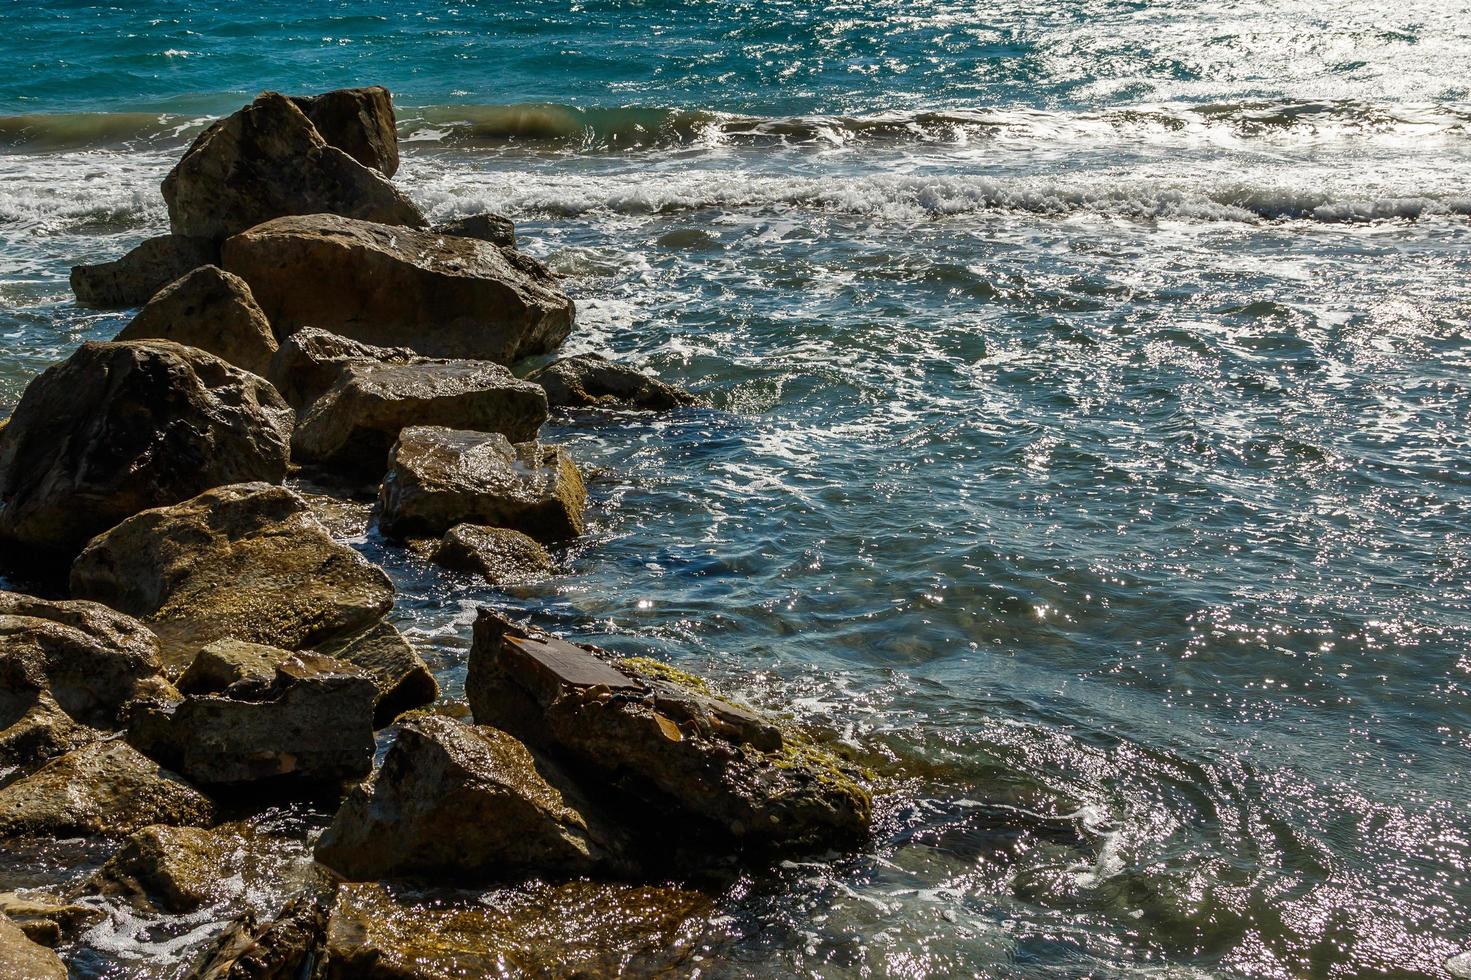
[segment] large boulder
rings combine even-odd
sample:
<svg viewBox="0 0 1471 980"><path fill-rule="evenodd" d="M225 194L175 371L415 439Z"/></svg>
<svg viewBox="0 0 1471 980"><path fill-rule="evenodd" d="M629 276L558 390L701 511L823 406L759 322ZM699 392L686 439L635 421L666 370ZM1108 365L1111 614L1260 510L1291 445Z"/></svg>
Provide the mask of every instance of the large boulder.
<svg viewBox="0 0 1471 980"><path fill-rule="evenodd" d="M439 696L438 684L424 661L396 628L387 622L381 622L365 632L336 640L318 647L315 652L349 663L362 670L372 679L377 689L373 718L375 727L380 728L392 723L400 714L431 703Z"/></svg>
<svg viewBox="0 0 1471 980"><path fill-rule="evenodd" d="M177 775L164 769L120 739L92 742L62 756L30 775L0 789L0 837L39 835L62 837L81 835L125 836L149 824L206 825L214 821L215 805Z"/></svg>
<svg viewBox="0 0 1471 980"><path fill-rule="evenodd" d="M351 548L334 541L298 495L284 487L252 482L218 488L174 506L145 511L94 539L71 567L71 592L144 619L159 637L165 666L181 671L200 649L216 640L230 638L296 650L359 634L375 625L392 606L393 589L386 575Z"/></svg>
<svg viewBox="0 0 1471 980"><path fill-rule="evenodd" d="M292 96L291 100L307 117L327 143L345 152L362 165L375 169L387 177L392 177L398 169L399 157L395 116L390 91L382 85L334 90L315 96Z"/></svg>
<svg viewBox="0 0 1471 980"><path fill-rule="evenodd" d="M776 725L771 719L714 695L701 681L647 658L609 662L594 650L521 628L483 608L476 622L465 688L476 723L500 728L558 759L593 785L603 787L626 808L637 806L649 834L675 834L679 840L706 840L713 847L760 854L822 849L856 842L869 832L872 801L857 772L815 744Z"/></svg>
<svg viewBox="0 0 1471 980"><path fill-rule="evenodd" d="M416 206L377 171L363 165L343 150L329 144L297 105L286 96L268 91L240 110L208 127L193 143L161 184L173 233L220 240L283 215L338 214L391 225L423 227L427 224Z"/></svg>
<svg viewBox="0 0 1471 980"><path fill-rule="evenodd" d="M56 953L31 940L20 927L7 916L0 915L0 976L22 980L67 980L68 970Z"/></svg>
<svg viewBox="0 0 1471 980"><path fill-rule="evenodd" d="M504 586L523 584L551 575L553 569L552 557L542 545L527 535L512 529L460 523L451 528L443 537L431 555L431 560L446 568L482 575L491 585Z"/></svg>
<svg viewBox="0 0 1471 980"><path fill-rule="evenodd" d="M265 376L277 346L271 327L243 280L212 265L197 268L160 290L114 339L120 341L162 339L201 349L256 375Z"/></svg>
<svg viewBox="0 0 1471 980"><path fill-rule="evenodd" d="M436 234L477 239L508 248L516 248L514 224L510 219L494 213L486 212L459 217L434 226L433 230Z"/></svg>
<svg viewBox="0 0 1471 980"><path fill-rule="evenodd" d="M556 407L619 407L652 410L664 410L700 404L699 399L688 392L670 385L631 367L612 361L601 355L589 353L563 358L532 373L526 379L542 386L547 394L549 405Z"/></svg>
<svg viewBox="0 0 1471 980"><path fill-rule="evenodd" d="M391 448L405 426L448 425L505 435L517 440L533 438L548 415L544 395L537 386L518 380L506 368L489 361L416 361L405 364L362 362L345 366L334 385L303 412L293 437L292 447L296 460L376 475L383 471Z"/></svg>
<svg viewBox="0 0 1471 980"><path fill-rule="evenodd" d="M0 432L0 543L22 551L30 564L67 562L96 534L145 509L173 504L219 485L248 481L281 482L287 470L293 412L268 383L203 351L163 341L83 344L68 360L47 370L28 386L8 424Z"/></svg>
<svg viewBox="0 0 1471 980"><path fill-rule="evenodd" d="M305 326L314 326L374 345L409 347L424 356L480 359L509 364L521 358L554 350L569 335L575 307L549 271L533 258L489 243L324 214L273 220L228 239L223 248L223 267L245 279L281 339Z"/></svg>
<svg viewBox="0 0 1471 980"><path fill-rule="evenodd" d="M431 715L404 724L374 778L351 793L316 846L316 859L352 881L385 877L428 876L467 880L500 879L523 875L577 875L618 867L618 841L596 816L587 813L563 776L505 732Z"/></svg>
<svg viewBox="0 0 1471 980"><path fill-rule="evenodd" d="M70 284L80 306L104 309L118 309L141 306L149 301L160 289L196 268L219 261L219 245L211 239L176 235L165 235L148 239L118 259L107 263L73 266L70 275Z"/></svg>
<svg viewBox="0 0 1471 980"><path fill-rule="evenodd" d="M404 428L392 450L389 468L379 494L379 523L384 534L396 538L442 535L457 524L468 523L516 529L546 543L565 540L583 533L586 491L577 467L563 448L537 442L513 443L499 433L474 432L430 426Z"/></svg>
<svg viewBox="0 0 1471 980"><path fill-rule="evenodd" d="M406 347L388 348L373 346L313 327L303 327L284 339L273 357L265 375L294 408L303 409L332 387L347 367L354 364L409 364L421 359Z"/></svg>

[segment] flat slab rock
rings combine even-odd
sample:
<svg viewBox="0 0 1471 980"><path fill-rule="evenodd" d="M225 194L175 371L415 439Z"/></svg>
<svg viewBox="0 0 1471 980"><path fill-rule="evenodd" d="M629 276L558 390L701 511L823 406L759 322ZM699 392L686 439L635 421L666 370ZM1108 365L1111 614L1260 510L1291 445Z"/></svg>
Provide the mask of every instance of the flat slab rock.
<svg viewBox="0 0 1471 980"><path fill-rule="evenodd" d="M212 265L203 265L177 279L158 291L114 339L120 341L155 339L169 340L209 352L229 363L259 376L264 376L278 345L267 320L244 281Z"/></svg>
<svg viewBox="0 0 1471 980"><path fill-rule="evenodd" d="M198 267L219 262L219 246L213 239L178 235L163 235L146 240L116 260L105 263L73 266L70 273L70 284L79 306L102 309L122 309L144 305L161 289Z"/></svg>

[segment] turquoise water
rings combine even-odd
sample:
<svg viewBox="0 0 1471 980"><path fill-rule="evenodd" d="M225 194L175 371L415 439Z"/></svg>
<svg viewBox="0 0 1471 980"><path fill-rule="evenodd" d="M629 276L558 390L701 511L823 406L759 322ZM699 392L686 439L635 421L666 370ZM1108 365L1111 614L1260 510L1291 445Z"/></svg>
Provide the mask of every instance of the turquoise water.
<svg viewBox="0 0 1471 980"><path fill-rule="evenodd" d="M1047 6L923 3L257 4L4 7L0 70L0 413L35 373L85 338L111 336L126 317L75 310L64 281L70 263L112 255L166 225L156 184L199 121L271 86L297 91L379 81L396 91L406 148L402 186L436 217L492 207L516 217L526 247L564 275L580 306L570 350L602 350L704 393L717 408L662 417L563 417L546 432L607 473L594 486L594 528L548 585L504 596L438 576L371 538L359 542L400 584L399 621L455 690L476 603L508 605L572 635L664 656L883 754L910 777L888 803L875 845L859 858L792 866L730 894L709 936L712 975L1321 977L1470 975L1471 510L1471 20L1463 4L1066 3ZM110 933L110 970L162 950Z"/></svg>

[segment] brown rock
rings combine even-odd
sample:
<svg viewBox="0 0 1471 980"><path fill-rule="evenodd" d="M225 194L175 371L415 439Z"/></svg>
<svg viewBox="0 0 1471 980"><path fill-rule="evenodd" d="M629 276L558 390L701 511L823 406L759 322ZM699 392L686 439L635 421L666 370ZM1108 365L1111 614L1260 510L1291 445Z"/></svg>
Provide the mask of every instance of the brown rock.
<svg viewBox="0 0 1471 980"><path fill-rule="evenodd" d="M85 307L115 309L143 306L162 288L200 266L217 262L219 258L219 246L211 239L172 235L165 235L148 239L115 261L100 264L75 266L71 269L70 282L78 304Z"/></svg>
<svg viewBox="0 0 1471 980"><path fill-rule="evenodd" d="M176 687L181 694L218 694L238 685L241 690L260 691L274 683L278 667L293 655L289 651L277 647L231 639L222 639L213 642L201 649L179 678Z"/></svg>
<svg viewBox="0 0 1471 980"><path fill-rule="evenodd" d="M347 662L363 670L373 679L378 692L374 710L374 727L380 728L392 723L401 713L432 703L439 695L439 687L429 668L394 626L383 621L363 633L321 646L316 652Z"/></svg>
<svg viewBox="0 0 1471 980"><path fill-rule="evenodd" d="M421 360L407 347L390 348L378 347L356 341L313 327L303 327L290 335L282 342L268 369L266 376L290 404L299 409L304 409L334 385L346 367L355 364L408 364Z"/></svg>
<svg viewBox="0 0 1471 980"><path fill-rule="evenodd" d="M318 972L307 972L321 960L324 950L331 892L311 890L291 900L276 917L262 924L249 911L237 919L196 963L187 976L196 980L295 980L308 975L316 977Z"/></svg>
<svg viewBox="0 0 1471 980"><path fill-rule="evenodd" d="M19 927L30 940L44 946L55 947L64 939L72 936L106 918L106 913L100 909L85 905L75 904L27 888L25 894L14 892L0 893L0 913Z"/></svg>
<svg viewBox="0 0 1471 980"><path fill-rule="evenodd" d="M437 234L458 237L473 238L507 248L516 248L514 224L510 219L503 216L487 212L465 216L434 226L432 230Z"/></svg>
<svg viewBox="0 0 1471 980"><path fill-rule="evenodd" d="M554 561L543 546L525 534L509 529L460 523L449 530L432 553L431 560L445 567L482 575L491 585L511 585L527 583L552 574Z"/></svg>
<svg viewBox="0 0 1471 980"><path fill-rule="evenodd" d="M20 927L7 917L0 915L0 976L22 980L66 980L68 975L66 967L55 953L29 939Z"/></svg>
<svg viewBox="0 0 1471 980"><path fill-rule="evenodd" d="M205 264L162 288L117 336L118 341L153 339L169 340L209 352L234 365L263 377L278 346L270 326L243 280L212 265Z"/></svg>
<svg viewBox="0 0 1471 980"><path fill-rule="evenodd" d="M556 407L621 407L651 410L664 410L700 404L700 400L688 392L670 385L628 366L617 363L597 354L580 354L558 360L528 376L527 380L541 385L547 393L549 405Z"/></svg>
<svg viewBox="0 0 1471 980"><path fill-rule="evenodd" d="M102 737L102 732L78 722L65 713L49 694L41 693L26 707L23 703L18 714L7 707L0 731L0 776L8 777L11 773L5 770L32 771L48 761Z"/></svg>
<svg viewBox="0 0 1471 980"><path fill-rule="evenodd" d="M308 118L328 144L344 151L363 166L372 168L391 178L399 166L396 123L391 94L383 85L334 90L315 96L294 96L290 99Z"/></svg>
<svg viewBox="0 0 1471 980"><path fill-rule="evenodd" d="M188 914L223 897L228 877L239 873L246 842L236 835L199 828L156 825L142 828L131 835L122 846L94 875L89 883L89 889L102 894L125 897L145 911Z"/></svg>

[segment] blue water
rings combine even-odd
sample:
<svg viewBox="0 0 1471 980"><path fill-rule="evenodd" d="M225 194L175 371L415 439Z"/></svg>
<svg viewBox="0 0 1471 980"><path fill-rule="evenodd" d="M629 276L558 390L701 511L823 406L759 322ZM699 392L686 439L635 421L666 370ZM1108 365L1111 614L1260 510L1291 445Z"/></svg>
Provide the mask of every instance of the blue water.
<svg viewBox="0 0 1471 980"><path fill-rule="evenodd" d="M1067 2L1045 6L929 3L254 4L6 5L0 80L0 413L34 374L85 338L111 336L126 317L74 309L64 279L71 262L111 256L167 224L155 185L199 122L271 86L299 92L376 81L395 90L406 154L399 183L435 217L492 207L516 218L526 248L566 277L580 310L570 350L602 350L707 395L717 407L662 417L561 417L546 433L598 468L593 528L551 583L506 596L438 575L370 537L357 543L396 576L400 622L456 692L475 604L505 604L569 634L665 656L875 751L905 777L887 801L875 845L859 858L795 866L724 899L729 917L707 927L713 975L1322 977L1471 975L1471 702L1471 89L1471 10L1456 4ZM138 944L114 953L140 971Z"/></svg>

